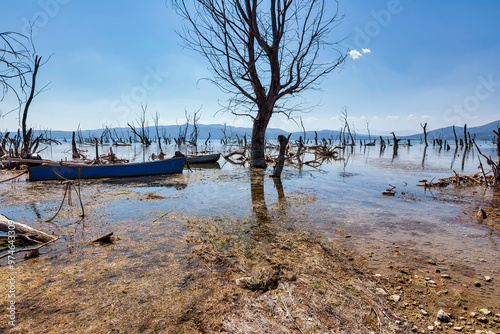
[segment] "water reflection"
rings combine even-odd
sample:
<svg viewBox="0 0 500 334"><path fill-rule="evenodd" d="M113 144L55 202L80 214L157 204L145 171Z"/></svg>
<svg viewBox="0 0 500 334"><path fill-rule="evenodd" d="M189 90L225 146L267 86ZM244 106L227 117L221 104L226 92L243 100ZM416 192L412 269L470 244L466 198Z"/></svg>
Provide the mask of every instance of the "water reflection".
<svg viewBox="0 0 500 334"><path fill-rule="evenodd" d="M250 171L251 180L251 194L252 206L255 217L257 218L258 224L267 225L270 221L270 217L268 209L266 204L265 197L264 184L265 170L258 170L254 169Z"/></svg>
<svg viewBox="0 0 500 334"><path fill-rule="evenodd" d="M270 211L266 203L264 186L266 177L268 177L265 170L251 170L250 173L252 209L257 222L257 223L252 229L254 233L254 236L257 241L272 241L274 235L279 225L284 221L287 214L287 209L285 193L281 179L277 178L272 178L274 186L276 190L278 198L278 209Z"/></svg>
<svg viewBox="0 0 500 334"><path fill-rule="evenodd" d="M453 166L457 156L458 151L458 147L459 146L455 147L454 154L451 162L450 169L453 169Z"/></svg>
<svg viewBox="0 0 500 334"><path fill-rule="evenodd" d="M220 170L221 168L220 164L218 162L214 162L212 163L193 164L191 164L189 165L189 169L194 171L197 170L211 169L216 170Z"/></svg>
<svg viewBox="0 0 500 334"><path fill-rule="evenodd" d="M426 153L428 148L428 146L425 146L424 149L422 157L422 161L421 163L422 169L425 169L425 159L427 155Z"/></svg>
<svg viewBox="0 0 500 334"><path fill-rule="evenodd" d="M106 184L119 185L124 185L132 187L165 187L169 188L171 187L177 190L182 190L187 187L187 183L183 181L177 179L173 179L172 175L160 175L156 176L150 176L127 178L105 179L98 181Z"/></svg>

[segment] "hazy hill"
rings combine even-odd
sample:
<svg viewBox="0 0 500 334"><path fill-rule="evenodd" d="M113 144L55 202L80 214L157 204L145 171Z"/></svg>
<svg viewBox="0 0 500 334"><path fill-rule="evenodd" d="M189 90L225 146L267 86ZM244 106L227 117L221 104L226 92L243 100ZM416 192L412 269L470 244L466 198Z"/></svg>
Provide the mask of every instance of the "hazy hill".
<svg viewBox="0 0 500 334"><path fill-rule="evenodd" d="M224 132L227 137L235 139L237 137L242 138L246 135L247 139L250 139L251 133L251 128L228 126L218 124L202 125L197 126L199 130L198 139L203 140L209 137L214 140L218 140L224 137ZM179 137L179 132L182 131L186 133L187 139L190 139L194 129L192 125L189 124L186 131L186 124L178 126L178 125L159 126L158 131L160 136L173 139ZM493 130L496 129L500 121L496 121L482 126L467 128L473 137L475 133L477 139L484 140L488 140L494 137ZM428 139L439 138L450 140L454 140L453 130L453 126L433 130L428 132ZM127 140L134 135L129 127L123 128L109 128L109 136L115 140L118 139ZM37 131L38 134L42 132L51 138L61 140L65 139L70 140L72 136L72 131L56 131ZM103 133L104 129L96 129L92 130L84 130L77 132L77 138L80 136L85 139L95 137L100 138ZM339 139L339 131L331 130L322 130L317 132L318 139L327 138ZM269 140L276 139L279 134L287 135L290 133L277 128L268 128L266 136ZM423 138L423 132L405 136L398 134L396 130L396 134L399 138L418 140ZM149 133L150 138L156 137L156 130L152 125L145 130ZM368 134L353 134L356 140L368 140ZM306 131L305 135L307 139L313 140L315 136L315 131ZM295 140L304 135L304 132L294 132L290 138ZM463 127L455 127L458 138L463 137ZM379 135L372 135L371 139L379 138ZM383 136L385 138L393 136L388 134Z"/></svg>
<svg viewBox="0 0 500 334"><path fill-rule="evenodd" d="M500 120L480 126L476 127L467 128L467 132L471 134L472 138L476 134L476 139L485 140L491 139L495 136L492 130L496 130L500 122ZM454 140L453 125L448 127L442 128L434 130L428 132L428 139L436 138L440 138L446 140ZM458 138L462 137L463 139L464 133L464 128L456 126L455 129ZM406 138L413 139L418 139L423 138L423 131L422 133L409 136L404 137Z"/></svg>

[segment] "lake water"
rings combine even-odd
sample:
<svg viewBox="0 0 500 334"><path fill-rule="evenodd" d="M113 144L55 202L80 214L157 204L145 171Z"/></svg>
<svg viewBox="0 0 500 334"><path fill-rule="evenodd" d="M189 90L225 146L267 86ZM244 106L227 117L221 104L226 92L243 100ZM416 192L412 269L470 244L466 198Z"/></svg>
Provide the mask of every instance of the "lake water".
<svg viewBox="0 0 500 334"><path fill-rule="evenodd" d="M493 203L500 197L497 191L483 187L426 189L417 185L421 179L429 180L452 176L455 171L460 174L476 173L479 159L475 149L465 152L460 148L447 151L438 147L417 145L407 147L401 146L395 156L391 146L381 151L379 146L346 148L338 160L326 160L317 168L306 166L285 166L280 184L268 177L272 170L252 172L246 167L232 164L221 158L218 164L201 168L193 167L182 174L158 177L100 181L95 180L82 182L81 187L88 216L82 222L78 220L79 207L75 205L65 211L52 223L42 222L56 212L65 188L58 182L29 182L24 179L0 184L0 212L17 221L33 223L36 228L53 230L64 238L57 247L62 250L68 247L84 247L86 242L111 230L134 240L134 247L155 234L155 241L173 249L177 248L176 240L185 230L181 217L220 217L236 221L249 219L258 223L266 218L266 213L278 210L285 220L292 216L297 226L317 233L327 240L342 243L354 249L366 258L367 266L377 272L388 272L388 268L410 258L419 260L406 262L408 266L420 266L420 274L438 280L441 274L420 260L433 259L442 273L449 273L457 283L469 287L486 275L493 277L493 281L471 292L494 307L500 307L500 240L498 231L477 220L475 213L480 206ZM112 148L118 157L138 161L147 160L155 148L144 151L140 145ZM42 154L45 158L62 159L68 155L67 146L49 146ZM171 216L169 224L146 229L144 224L158 221ZM486 155L496 156L495 148L486 142L479 146ZM141 245L143 262L152 249ZM394 188L395 196L385 196L380 193L388 188ZM168 146L166 154L172 155L176 147ZM489 218L491 226L500 224L495 218ZM158 197L154 200L146 200L151 193ZM131 243L123 248L133 253ZM304 160L315 158L309 154ZM89 152L96 150L89 146Z"/></svg>

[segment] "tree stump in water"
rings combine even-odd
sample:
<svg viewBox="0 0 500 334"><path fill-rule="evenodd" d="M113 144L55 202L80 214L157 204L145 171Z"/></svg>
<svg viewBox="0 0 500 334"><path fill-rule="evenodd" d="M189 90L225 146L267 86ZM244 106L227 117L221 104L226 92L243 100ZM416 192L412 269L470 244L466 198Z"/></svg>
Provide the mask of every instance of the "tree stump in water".
<svg viewBox="0 0 500 334"><path fill-rule="evenodd" d="M280 149L278 158L275 166L273 172L272 177L276 177L279 178L284 167L285 155L286 150L289 140L291 134L287 137L283 136L285 135L280 135L278 136L278 140L280 144Z"/></svg>

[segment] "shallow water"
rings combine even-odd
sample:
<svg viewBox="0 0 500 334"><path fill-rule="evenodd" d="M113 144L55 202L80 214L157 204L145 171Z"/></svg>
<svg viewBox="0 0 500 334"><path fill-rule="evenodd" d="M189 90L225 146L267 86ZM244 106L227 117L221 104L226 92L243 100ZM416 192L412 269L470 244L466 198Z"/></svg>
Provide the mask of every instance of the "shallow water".
<svg viewBox="0 0 500 334"><path fill-rule="evenodd" d="M0 184L0 212L12 219L63 236L44 257L19 263L34 281L37 272L49 264L58 270L69 262L83 268L92 266L91 258L99 257L102 273L111 286L121 286L147 269L172 270L172 261L186 253L189 247L185 244L186 222L201 223L204 217L220 218L237 223L249 219L257 224L265 220L269 211L278 207L284 220L293 217L297 227L316 232L327 240L345 244L366 257L367 266L376 272L387 273L387 267L399 263L415 267L419 274L439 282L441 273L448 273L453 277L449 284L466 285L469 293L488 305L500 308L500 238L498 232L479 222L474 214L479 206L499 196L493 190L482 187L430 189L417 186L419 180L452 176L454 171L464 174L477 172L478 156L474 151L464 153L463 149L445 151L435 147L414 146L400 147L396 156L390 146L381 152L379 146L347 148L338 160L326 160L319 168L286 166L280 182L276 182L261 172L252 172L248 168L231 164L223 159L210 168L193 168L178 175L112 180L81 181L82 196L86 216L83 220L78 217L81 211L73 194L73 206L64 205L60 214L52 223L44 222L58 210L65 186L58 182L29 182L23 179ZM143 151L140 146L112 148L118 157L138 161L147 160L153 150ZM89 246L90 241L111 231L122 239L110 248ZM61 289L74 285L83 287L84 274L72 268L66 284L61 284ZM45 151L44 158L65 159L67 147L53 146ZM484 143L481 148L486 155L496 155L495 148ZM393 186L396 193L394 197L383 196L380 192ZM424 259L433 259L437 266L427 266ZM472 288L475 280L483 283L480 288ZM484 275L492 276L492 282L484 283ZM169 146L166 155L173 154L175 147ZM182 264L175 275L182 275ZM99 299L105 305L106 294Z"/></svg>

